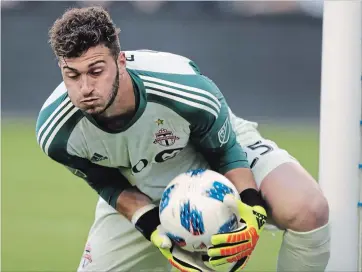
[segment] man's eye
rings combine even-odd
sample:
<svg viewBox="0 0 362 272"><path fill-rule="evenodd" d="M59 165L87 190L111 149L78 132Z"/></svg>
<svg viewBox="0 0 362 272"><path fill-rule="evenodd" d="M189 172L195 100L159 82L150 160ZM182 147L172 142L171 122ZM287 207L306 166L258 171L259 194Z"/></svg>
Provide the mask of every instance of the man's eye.
<svg viewBox="0 0 362 272"><path fill-rule="evenodd" d="M96 76L100 75L102 72L102 70L96 70L89 73L92 74L90 75Z"/></svg>
<svg viewBox="0 0 362 272"><path fill-rule="evenodd" d="M75 79L79 77L79 75L77 74L68 74L67 76L72 79Z"/></svg>

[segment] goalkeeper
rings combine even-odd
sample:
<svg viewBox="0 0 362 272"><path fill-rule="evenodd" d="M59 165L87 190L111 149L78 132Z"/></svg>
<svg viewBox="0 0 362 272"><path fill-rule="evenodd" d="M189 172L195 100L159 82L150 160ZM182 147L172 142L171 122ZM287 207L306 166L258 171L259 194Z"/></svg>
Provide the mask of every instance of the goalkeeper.
<svg viewBox="0 0 362 272"><path fill-rule="evenodd" d="M108 13L101 8L88 8L67 10L54 24L50 30L50 44L57 58L63 81L45 102L39 114L36 129L38 143L46 155L86 181L100 196L96 209L94 222L89 233L84 253L77 271L121 271L164 270L168 263L183 271L199 271L194 263L183 260L176 256L170 240L159 231L158 202L165 187L175 176L194 168L210 168L224 174L236 187L240 194L241 202L229 196L225 197L225 204L235 209L246 226L231 233L219 234L212 237L212 244L204 261L205 265L213 270L240 271L246 264L252 254L267 218L274 220L278 227L285 230L278 258L277 271L324 271L329 257L329 242L328 205L317 184L296 160L273 142L262 137L257 130L257 125L237 117L230 110L222 94L214 83L200 72L196 64L187 58L173 54L143 50L121 52L118 36L119 31L114 25Z"/></svg>

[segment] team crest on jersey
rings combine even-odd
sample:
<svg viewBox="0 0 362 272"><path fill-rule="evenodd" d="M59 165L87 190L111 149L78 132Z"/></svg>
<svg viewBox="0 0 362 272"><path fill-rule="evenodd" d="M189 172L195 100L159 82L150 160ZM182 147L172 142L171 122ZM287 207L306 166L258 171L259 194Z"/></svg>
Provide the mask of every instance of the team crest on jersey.
<svg viewBox="0 0 362 272"><path fill-rule="evenodd" d="M81 265L83 269L84 268L90 264L91 263L92 263L91 247L90 244L87 244L84 251L82 263Z"/></svg>
<svg viewBox="0 0 362 272"><path fill-rule="evenodd" d="M174 144L176 140L177 140L180 138L175 135L173 135L173 132L169 130L163 128L156 132L155 134L156 138L153 143L155 144L157 143L163 146L170 146Z"/></svg>

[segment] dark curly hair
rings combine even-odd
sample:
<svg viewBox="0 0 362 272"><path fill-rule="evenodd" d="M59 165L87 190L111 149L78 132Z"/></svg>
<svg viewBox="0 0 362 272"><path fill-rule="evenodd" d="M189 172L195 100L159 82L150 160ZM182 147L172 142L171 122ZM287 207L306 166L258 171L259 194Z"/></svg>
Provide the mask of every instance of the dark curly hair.
<svg viewBox="0 0 362 272"><path fill-rule="evenodd" d="M120 52L120 45L118 35L120 33L120 29L116 28L108 12L101 7L88 7L86 8L73 8L69 9L59 18L55 21L49 32L49 42L57 58L63 57L68 58L73 58L78 57L85 53L90 48L99 45L103 45L110 49L112 56L116 59Z"/></svg>

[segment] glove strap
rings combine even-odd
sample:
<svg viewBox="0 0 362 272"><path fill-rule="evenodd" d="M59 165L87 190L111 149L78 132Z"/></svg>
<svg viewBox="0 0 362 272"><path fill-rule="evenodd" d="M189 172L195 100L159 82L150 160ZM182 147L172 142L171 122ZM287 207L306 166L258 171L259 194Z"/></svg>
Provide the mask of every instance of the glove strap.
<svg viewBox="0 0 362 272"><path fill-rule="evenodd" d="M151 235L157 228L160 224L159 213L159 207L152 204L150 204L136 211L132 218L132 222L137 230L141 232L144 237L148 240L150 240Z"/></svg>
<svg viewBox="0 0 362 272"><path fill-rule="evenodd" d="M252 188L250 188L243 190L240 194L240 198L242 202L252 207L255 206L260 206L266 209L266 203L262 196L260 192Z"/></svg>

